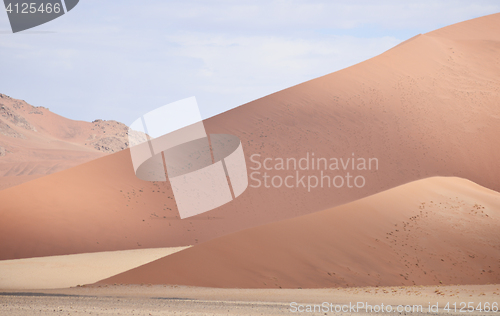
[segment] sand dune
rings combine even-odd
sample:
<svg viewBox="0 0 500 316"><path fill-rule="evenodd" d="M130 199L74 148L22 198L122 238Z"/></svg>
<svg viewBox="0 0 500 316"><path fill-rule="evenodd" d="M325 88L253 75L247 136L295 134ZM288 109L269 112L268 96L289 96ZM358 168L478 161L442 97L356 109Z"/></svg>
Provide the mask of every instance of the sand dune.
<svg viewBox="0 0 500 316"><path fill-rule="evenodd" d="M247 228L319 211L353 201L416 180L433 176L457 176L469 179L485 187L500 191L500 137L500 44L500 14L495 14L451 26L415 37L374 58L348 68L275 93L209 119L205 123L208 133L231 133L241 139L249 168L254 168L266 158L302 158L308 156L345 159L354 157L377 158L378 170L340 170L329 172L329 176L363 175L366 183L362 188L316 188L309 190L298 183L294 188L250 187L237 199L212 211L180 221L169 183L155 183L138 180L133 172L127 150L5 190L1 191L0 259L10 259L100 251L192 245ZM264 171L282 178L295 175L297 170L260 170L262 176ZM317 170L299 171L304 175L319 175Z"/></svg>
<svg viewBox="0 0 500 316"><path fill-rule="evenodd" d="M500 193L486 189L465 179L436 177L417 181L338 207L299 217L246 230L218 238L104 280L97 284L138 284L142 283L239 288L318 288L364 286L435 285L444 284L500 284Z"/></svg>
<svg viewBox="0 0 500 316"><path fill-rule="evenodd" d="M46 289L67 288L95 282L103 278L117 274L147 263L160 258L185 249L185 247L177 248L161 248L92 253L23 259L11 260L4 260L0 262L0 289L6 290L35 289Z"/></svg>

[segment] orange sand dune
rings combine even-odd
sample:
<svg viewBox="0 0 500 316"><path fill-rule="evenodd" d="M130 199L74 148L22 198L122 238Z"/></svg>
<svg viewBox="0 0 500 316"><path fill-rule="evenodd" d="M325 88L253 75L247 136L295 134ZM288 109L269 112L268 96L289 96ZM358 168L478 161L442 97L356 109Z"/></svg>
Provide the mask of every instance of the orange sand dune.
<svg viewBox="0 0 500 316"><path fill-rule="evenodd" d="M366 184L361 188L316 188L309 190L298 183L294 188L250 187L237 199L212 211L184 220L178 219L175 201L169 183L155 183L138 180L133 173L128 150L124 151L54 174L0 192L0 241L0 259L10 259L100 251L193 245L243 229L319 211L346 203L416 180L433 176L457 176L469 179L487 188L500 191L500 106L500 13L468 21L415 37L374 58L340 71L301 84L254 101L209 119L204 123L209 133L229 133L241 138L249 169L269 158L302 158L313 154L317 157L346 159L354 157L378 159L378 169L326 171L329 176L363 176ZM296 170L249 170L249 176L255 177L254 171L283 177L296 175ZM318 170L300 171L303 176L319 175ZM250 186L256 186L256 181L250 180Z"/></svg>
<svg viewBox="0 0 500 316"><path fill-rule="evenodd" d="M218 238L98 282L108 284L170 284L211 287L254 288L312 288L358 286L375 286L451 284L495 284L500 282L500 193L486 189L465 179L435 177L414 182L335 208L239 232Z"/></svg>

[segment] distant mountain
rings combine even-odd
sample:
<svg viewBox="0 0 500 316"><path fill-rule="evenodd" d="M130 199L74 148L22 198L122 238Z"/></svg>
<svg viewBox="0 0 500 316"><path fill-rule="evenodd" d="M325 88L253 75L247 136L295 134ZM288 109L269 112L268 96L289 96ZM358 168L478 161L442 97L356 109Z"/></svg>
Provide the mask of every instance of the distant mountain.
<svg viewBox="0 0 500 316"><path fill-rule="evenodd" d="M0 190L15 185L49 174L60 171L126 148L127 144L127 125L114 121L96 120L92 122L76 121L65 118L51 112L46 108L33 106L22 100L18 100L0 93Z"/></svg>

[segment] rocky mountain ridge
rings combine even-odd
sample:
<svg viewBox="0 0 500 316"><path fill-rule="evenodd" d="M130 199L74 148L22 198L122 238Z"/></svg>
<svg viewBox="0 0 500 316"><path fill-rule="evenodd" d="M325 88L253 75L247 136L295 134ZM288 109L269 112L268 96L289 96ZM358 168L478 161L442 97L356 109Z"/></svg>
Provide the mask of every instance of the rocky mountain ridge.
<svg viewBox="0 0 500 316"><path fill-rule="evenodd" d="M35 125L29 122L32 115L43 115L49 112L49 108L33 106L22 100L15 99L9 96L0 93L0 134L9 137L27 139L23 130L35 132L39 132ZM106 153L113 153L127 148L128 144L127 132L128 128L125 124L112 120L105 120L97 119L88 124L89 130L84 145L99 151ZM20 127L20 131L13 127Z"/></svg>
<svg viewBox="0 0 500 316"><path fill-rule="evenodd" d="M16 99L0 93L0 190L32 180L38 177L66 169L99 157L125 149L128 145L128 127L124 124L116 121L99 119L92 122L78 121L68 119L51 112L48 108L32 105L23 100Z"/></svg>

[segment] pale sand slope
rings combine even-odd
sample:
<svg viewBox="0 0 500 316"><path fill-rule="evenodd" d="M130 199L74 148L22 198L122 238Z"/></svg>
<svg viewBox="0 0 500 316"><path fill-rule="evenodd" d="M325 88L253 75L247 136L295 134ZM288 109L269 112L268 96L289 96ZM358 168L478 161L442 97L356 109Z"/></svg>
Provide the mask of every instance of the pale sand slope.
<svg viewBox="0 0 500 316"><path fill-rule="evenodd" d="M386 311L389 304L393 309L404 308L422 311L425 313L416 312L402 313L406 315L482 315L494 315L498 313L478 311L477 307L490 309L500 302L500 285L464 286L443 286L381 287L321 289L298 290L276 289L222 289L189 287L155 286L146 285L142 286L118 286L88 287L54 290L13 292L0 292L0 313L14 316L31 314L44 315L59 315L63 314L78 315L196 315L291 315L293 309L291 303L296 302L305 309L326 303L334 308L349 308L350 303L355 306L359 303L371 305L375 310L383 305ZM374 315L374 312L367 313L365 308L361 307L343 315ZM459 309L471 302L475 312L460 312ZM329 311L320 313L299 313L310 315L339 315L343 314ZM438 303L439 313L429 313L429 303L434 306ZM380 313L376 315L399 315L399 313ZM443 310L448 302L452 312ZM456 313L452 308L455 302L458 309Z"/></svg>
<svg viewBox="0 0 500 316"><path fill-rule="evenodd" d="M73 287L81 284L92 283L104 278L133 268L182 250L187 247L179 247L175 248L161 248L106 252L34 258L26 259L8 260L0 261L0 289L6 290L19 289L49 289Z"/></svg>
<svg viewBox="0 0 500 316"><path fill-rule="evenodd" d="M101 281L97 284L136 284L147 283L232 288L306 288L454 284L477 284L500 283L500 193L482 187L466 179L437 177L412 182L360 200L331 209L242 231L221 237Z"/></svg>
<svg viewBox="0 0 500 316"><path fill-rule="evenodd" d="M200 243L236 231L341 205L408 182L431 176L457 176L469 179L483 186L500 191L500 106L500 13L457 24L416 37L376 57L351 67L270 95L214 117L205 122L208 132L233 134L241 138L249 169L257 166L249 158L255 154L261 154L260 163L266 158L300 158L314 152L316 157L350 158L353 152L356 157L378 158L379 170L347 172L367 178L363 189L335 188L312 189L309 193L306 188L250 188L234 201L207 213L185 220L179 219L171 188L168 183L154 183L138 180L133 172L128 151L124 151L0 192L0 241L0 260L88 252L189 245ZM295 175L295 170L273 171L268 174L284 176ZM327 171L329 176L345 176L347 171ZM301 174L319 176L315 169Z"/></svg>
<svg viewBox="0 0 500 316"><path fill-rule="evenodd" d="M35 107L22 100L18 100L0 93L0 190L10 187L87 162L100 157L107 153L114 152L126 148L126 137L127 127L123 124L113 121L107 121L97 120L93 122L76 121L62 117L42 107Z"/></svg>

